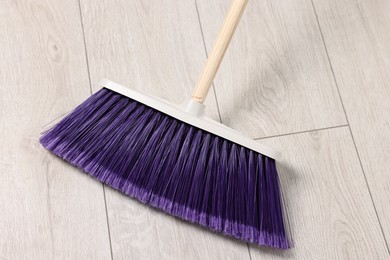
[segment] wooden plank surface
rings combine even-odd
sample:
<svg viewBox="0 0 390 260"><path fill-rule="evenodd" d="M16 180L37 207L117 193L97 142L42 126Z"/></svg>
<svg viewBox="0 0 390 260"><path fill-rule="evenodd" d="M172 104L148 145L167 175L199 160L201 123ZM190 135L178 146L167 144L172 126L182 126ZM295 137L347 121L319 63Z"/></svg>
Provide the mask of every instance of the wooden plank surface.
<svg viewBox="0 0 390 260"><path fill-rule="evenodd" d="M346 124L342 108L327 59L310 0L300 0L296 1L250 1L236 32L215 80L215 89L223 123L253 138L303 131ZM209 0L197 0L200 18L207 48L209 51L217 34L231 1Z"/></svg>
<svg viewBox="0 0 390 260"><path fill-rule="evenodd" d="M283 151L284 160L279 162L278 167L288 216L295 247L287 251L278 251L254 247L250 248L252 260L257 259L388 259L389 256L365 181L348 127L337 128L261 140L261 143Z"/></svg>
<svg viewBox="0 0 390 260"><path fill-rule="evenodd" d="M389 76L390 58L390 2L384 0L298 1L251 1L235 36L207 101L208 115L254 138L276 136L258 141L283 152L284 160L278 163L287 211L295 247L287 252L257 247L218 235L145 206L107 187L104 192L101 184L51 155L38 144L38 137L48 122L65 114L90 95L90 81L94 92L99 80L104 77L177 103L189 96L230 3L222 0L168 0L38 1L28 0L18 1L0 0L0 259L312 259L389 259L390 224L388 216L390 209L390 163L390 80Z"/></svg>
<svg viewBox="0 0 390 260"><path fill-rule="evenodd" d="M390 153L390 44L390 1L385 0L365 1L354 1L350 0L338 1L314 1L323 35L338 86L360 158L378 213L389 246L390 244Z"/></svg>
<svg viewBox="0 0 390 260"><path fill-rule="evenodd" d="M51 120L69 111L90 94L78 5L77 1L7 1L0 1L0 259L110 259L110 251L102 185L98 183L55 157L41 147L38 141L43 126Z"/></svg>
<svg viewBox="0 0 390 260"><path fill-rule="evenodd" d="M81 1L91 79L94 87L101 77L106 77L132 88L156 95L173 102L183 102L183 98L189 97L206 57L196 9L194 1L179 1L165 0L156 2L151 0L113 1ZM149 208L108 188L106 194L112 246L114 259L249 259L249 255L247 245L215 234ZM218 120L218 114L213 94L211 90L210 95L206 102L209 108L206 114Z"/></svg>

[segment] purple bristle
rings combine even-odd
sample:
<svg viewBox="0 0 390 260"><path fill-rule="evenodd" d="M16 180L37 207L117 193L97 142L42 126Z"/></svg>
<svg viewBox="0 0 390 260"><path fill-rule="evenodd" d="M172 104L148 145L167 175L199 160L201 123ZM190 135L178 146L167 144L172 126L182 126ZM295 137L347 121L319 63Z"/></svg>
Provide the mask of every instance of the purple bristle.
<svg viewBox="0 0 390 260"><path fill-rule="evenodd" d="M55 154L106 184L144 203L160 209L170 214L219 232L251 243L285 249L290 247L284 223L278 177L275 160L171 117L136 101L107 89L102 89L88 99L40 138L41 144Z"/></svg>

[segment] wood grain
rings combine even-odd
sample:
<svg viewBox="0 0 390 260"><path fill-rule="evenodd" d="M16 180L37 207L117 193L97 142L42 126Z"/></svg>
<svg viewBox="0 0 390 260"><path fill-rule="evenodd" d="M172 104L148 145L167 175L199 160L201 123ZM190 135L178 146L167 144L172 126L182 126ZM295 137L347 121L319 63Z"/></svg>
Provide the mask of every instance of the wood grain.
<svg viewBox="0 0 390 260"><path fill-rule="evenodd" d="M206 57L194 1L179 1L165 0L156 2L151 0L113 1L81 1L91 79L94 85L104 76L132 88L156 95L173 102L182 102L184 97L191 97L191 93ZM147 207L110 189L106 189L106 194L113 252L114 259L249 259L249 255L247 245L215 234L207 230L199 228ZM206 113L217 120L218 117L215 100L211 92L206 102L209 109Z"/></svg>
<svg viewBox="0 0 390 260"><path fill-rule="evenodd" d="M310 0L300 0L298 1L250 1L214 82L223 123L253 138L303 131L332 126L341 125L346 123L337 91L333 79L311 4ZM207 49L210 50L230 1L210 0L197 0L201 22L205 38Z"/></svg>
<svg viewBox="0 0 390 260"><path fill-rule="evenodd" d="M390 49L390 2L385 0L365 1L355 1L346 0L342 1L314 1L322 31L336 79L352 132L371 191L388 244L390 247L390 165L389 161L390 157Z"/></svg>
<svg viewBox="0 0 390 260"><path fill-rule="evenodd" d="M332 129L261 140L261 143L283 151L284 160L278 163L278 168L285 199L286 209L289 218L292 235L294 239L294 248L288 251L263 250L256 247L250 247L252 259L388 259L388 253L364 178L350 133L347 127Z"/></svg>
<svg viewBox="0 0 390 260"><path fill-rule="evenodd" d="M110 253L102 185L51 155L39 145L38 140L43 125L55 118L69 111L89 95L89 87L78 5L77 1L0 1L0 187L0 259L109 259Z"/></svg>

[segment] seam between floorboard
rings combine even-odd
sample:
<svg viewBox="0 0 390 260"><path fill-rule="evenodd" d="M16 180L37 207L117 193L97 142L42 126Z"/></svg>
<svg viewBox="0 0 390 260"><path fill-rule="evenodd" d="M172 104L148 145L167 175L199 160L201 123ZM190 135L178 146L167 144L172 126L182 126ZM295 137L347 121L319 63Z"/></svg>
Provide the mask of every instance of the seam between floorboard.
<svg viewBox="0 0 390 260"><path fill-rule="evenodd" d="M371 190L367 180L366 174L364 169L358 149L355 140L350 124L348 118L347 114L341 95L338 84L330 58L328 50L326 45L325 42L323 34L313 0L310 0L312 5L313 10L316 20L325 52L327 57L328 62L338 94L340 100L347 124L352 140L359 162L362 172L370 197L376 216L387 250L387 251L390 256L390 251L389 247L383 228L381 221L379 217L375 202L372 196Z"/></svg>
<svg viewBox="0 0 390 260"><path fill-rule="evenodd" d="M198 7L197 0L194 0L195 4L195 7L197 14L200 30L203 43L206 58L208 58L208 52L206 44L202 25L200 16ZM216 102L217 110L220 123L222 123L222 118L220 110L219 104L215 87L215 83L211 83L213 92Z"/></svg>
<svg viewBox="0 0 390 260"><path fill-rule="evenodd" d="M253 139L255 140L259 140L272 138L286 136L299 134L312 132L326 130L338 128L347 127L349 126L346 124L343 125L339 125L327 127L321 128L312 129L308 130L293 132L283 134L268 136L256 138Z"/></svg>
<svg viewBox="0 0 390 260"><path fill-rule="evenodd" d="M94 94L93 93L91 77L88 56L87 47L86 43L84 25L81 7L81 0L78 0L78 4L80 19L81 28L84 47L85 57L87 69L89 83L90 95ZM108 234L108 239L110 248L110 252L111 260L113 260L113 255L112 244L110 227L109 223L108 212L106 197L105 187L103 183L101 183L103 191L103 195L105 208L107 228Z"/></svg>
<svg viewBox="0 0 390 260"><path fill-rule="evenodd" d="M110 227L109 221L108 210L106 196L106 187L103 183L102 185L103 189L104 199L105 208L107 224L108 234L109 242L110 246L111 258L113 260L113 256L112 243Z"/></svg>
<svg viewBox="0 0 390 260"><path fill-rule="evenodd" d="M81 0L78 0L79 9L80 21L82 31L82 35L84 47L85 57L87 69L89 82L90 92L91 96L93 93L92 86L92 82L91 80L89 64L87 48L86 44L85 33L83 20L81 8Z"/></svg>

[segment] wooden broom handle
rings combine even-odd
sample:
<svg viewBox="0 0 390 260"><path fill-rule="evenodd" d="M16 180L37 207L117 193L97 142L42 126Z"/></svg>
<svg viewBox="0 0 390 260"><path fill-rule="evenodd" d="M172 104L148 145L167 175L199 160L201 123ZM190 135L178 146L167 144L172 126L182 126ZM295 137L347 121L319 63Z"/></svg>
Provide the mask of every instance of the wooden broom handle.
<svg viewBox="0 0 390 260"><path fill-rule="evenodd" d="M227 49L230 42L241 17L248 2L248 0L234 0L225 18L221 29L210 54L205 65L195 88L192 94L192 99L197 102L202 103L205 101L207 95L213 80L216 74Z"/></svg>

